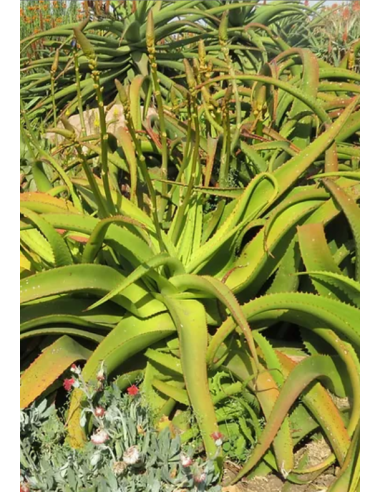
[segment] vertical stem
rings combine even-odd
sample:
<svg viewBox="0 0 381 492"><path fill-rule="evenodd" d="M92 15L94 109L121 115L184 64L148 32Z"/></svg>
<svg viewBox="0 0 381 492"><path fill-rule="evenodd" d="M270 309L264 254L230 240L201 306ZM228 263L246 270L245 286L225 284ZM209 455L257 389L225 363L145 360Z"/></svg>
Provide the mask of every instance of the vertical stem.
<svg viewBox="0 0 381 492"><path fill-rule="evenodd" d="M81 128L81 136L85 136L87 135L84 117L82 97L80 83L80 74L79 70L78 51L76 47L75 49L74 56L75 74L77 90L78 106Z"/></svg>
<svg viewBox="0 0 381 492"><path fill-rule="evenodd" d="M51 71L51 88L52 104L53 110L54 126L56 129L57 125L57 116L55 100L55 82L54 73L55 72Z"/></svg>
<svg viewBox="0 0 381 492"><path fill-rule="evenodd" d="M115 209L112 198L108 172L108 137L105 117L103 97L102 95L104 88L100 86L100 72L97 68L97 57L93 47L82 31L82 30L89 20L87 19L78 27L74 27L73 29L76 39L79 43L83 52L89 61L89 67L91 71L91 77L93 80L93 86L96 92L96 99L98 104L100 124L101 134L101 173L105 194L108 213L113 214L115 213Z"/></svg>
<svg viewBox="0 0 381 492"><path fill-rule="evenodd" d="M227 12L225 12L221 21L219 31L219 40L221 47L222 52L229 70L229 74L232 78L232 84L234 92L235 101L236 105L236 125L230 147L229 152L233 152L237 144L240 135L241 121L241 106L238 89L237 83L235 79L235 73L234 68L229 52L228 42L227 27L228 23Z"/></svg>
<svg viewBox="0 0 381 492"><path fill-rule="evenodd" d="M162 157L161 174L163 179L167 181L168 169L168 160L167 137L165 128L164 111L163 103L158 79L156 58L155 55L155 38L152 9L150 10L148 15L147 28L147 36L146 34L148 56L151 67L151 74L153 83L154 93L157 102L158 110L160 133L162 152ZM159 219L162 220L168 199L168 185L164 181L162 184L162 199L160 203L159 214Z"/></svg>
<svg viewBox="0 0 381 492"><path fill-rule="evenodd" d="M55 74L58 68L59 58L59 51L57 48L55 55L53 63L51 67L50 75L51 77L51 89L52 103L53 111L54 123L54 127L57 128L57 114L55 96ZM56 146L57 144L57 134L55 140L56 142Z"/></svg>
<svg viewBox="0 0 381 492"><path fill-rule="evenodd" d="M152 184L151 178L150 178L144 155L141 148L141 143L136 134L130 108L130 98L129 91L127 95L125 89L117 79L115 82L118 90L121 102L123 106L125 120L129 132L132 138L138 158L138 163L141 168L143 176L148 188L148 190L152 204L152 211L153 219L161 251L166 251L166 248L162 239L161 229L157 209L156 193Z"/></svg>
<svg viewBox="0 0 381 492"><path fill-rule="evenodd" d="M108 217L107 208L94 176L87 161L87 159L83 152L80 144L76 145L76 149L81 160L82 164L84 170L88 181L94 196L95 201L98 207L98 213L100 218L104 218Z"/></svg>
<svg viewBox="0 0 381 492"><path fill-rule="evenodd" d="M96 59L95 57L89 67L92 68L92 76L96 93L96 97L98 105L99 113L101 136L101 172L107 206L109 213L114 214L115 210L112 198L109 179L108 158L108 136L107 132L103 98L102 93L104 88L100 86L100 72L96 68Z"/></svg>
<svg viewBox="0 0 381 492"><path fill-rule="evenodd" d="M229 106L229 101L231 93L231 86L227 90L224 98L222 104L223 132L223 147L221 153L221 162L219 176L219 186L223 188L227 187L228 183L228 179L230 158L230 129Z"/></svg>
<svg viewBox="0 0 381 492"><path fill-rule="evenodd" d="M196 176L196 168L199 157L200 133L197 108L197 102L194 94L191 90L191 102L190 106L191 118L194 124L195 136L195 142L192 156L191 171L189 182L183 202L180 206L176 218L176 223L173 231L172 238L173 243L176 245L180 235L182 222L185 214L185 212L191 197L194 183Z"/></svg>

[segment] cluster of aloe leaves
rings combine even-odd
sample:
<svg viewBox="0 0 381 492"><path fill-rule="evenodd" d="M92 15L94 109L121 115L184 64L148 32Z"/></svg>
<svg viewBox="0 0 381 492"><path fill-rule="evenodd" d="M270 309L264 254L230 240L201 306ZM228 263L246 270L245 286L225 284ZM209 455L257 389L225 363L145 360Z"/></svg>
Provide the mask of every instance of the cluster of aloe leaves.
<svg viewBox="0 0 381 492"><path fill-rule="evenodd" d="M329 492L356 491L359 485L359 105L359 74L343 67L336 68L316 58L309 49L289 46L270 23L311 9L290 1L259 7L256 2L138 2L134 12L119 12L121 18L65 26L42 33L59 49L53 60L44 56L28 65L29 75L22 77L22 136L30 156L34 156L33 179L38 191L21 193L21 333L22 347L21 406L25 408L41 395L57 390L57 379L74 361L84 361L83 376L92 381L102 363L123 389L132 378L138 378L160 426L169 425L185 442L198 434L209 457L217 452L212 433L238 434L252 451L234 481L253 471L258 475L275 471L294 484L312 481L336 462L341 470ZM307 454L296 464L295 453L303 438L322 432L333 453L318 466L309 466ZM86 103L97 104L101 134L78 134L66 117L79 105L80 115ZM77 389L72 393L68 423L69 442L75 447L83 446L87 435L80 423L82 393ZM113 134L106 129L105 104L115 99L124 107L125 123ZM41 116L54 127L48 130L65 139L49 152L40 141ZM339 410L333 397L348 398L349 409ZM240 403L239 424L231 407L232 400ZM145 116L154 99L157 115ZM67 56L60 54L69 44L74 46ZM128 194L121 192L121 180L127 183Z"/></svg>

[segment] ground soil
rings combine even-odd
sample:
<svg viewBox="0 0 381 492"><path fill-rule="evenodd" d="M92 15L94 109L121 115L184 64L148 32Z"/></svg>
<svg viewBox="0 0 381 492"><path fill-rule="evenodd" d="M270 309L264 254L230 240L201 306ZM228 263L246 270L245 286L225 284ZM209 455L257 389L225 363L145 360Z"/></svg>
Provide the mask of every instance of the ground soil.
<svg viewBox="0 0 381 492"><path fill-rule="evenodd" d="M243 480L235 485L222 487L224 492L326 492L335 478L335 468L331 467L311 483L304 485L299 485L287 483L275 475L269 475L265 477L257 477L251 480ZM311 466L317 465L327 458L331 451L329 447L323 439L310 442L297 453L296 459L306 452L308 453L308 465ZM223 483L227 484L239 472L239 467L232 463L228 463L225 470L225 474Z"/></svg>

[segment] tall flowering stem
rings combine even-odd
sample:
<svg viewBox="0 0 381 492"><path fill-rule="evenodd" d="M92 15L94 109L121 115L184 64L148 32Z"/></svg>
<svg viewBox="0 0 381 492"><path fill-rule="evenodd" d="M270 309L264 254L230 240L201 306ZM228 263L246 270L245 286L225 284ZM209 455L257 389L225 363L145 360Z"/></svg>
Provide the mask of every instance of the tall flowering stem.
<svg viewBox="0 0 381 492"><path fill-rule="evenodd" d="M58 68L59 58L59 49L57 49L55 55L53 63L51 67L50 73L51 81L51 88L52 104L53 110L54 126L57 127L57 114L55 96L55 75Z"/></svg>
<svg viewBox="0 0 381 492"><path fill-rule="evenodd" d="M237 83L235 79L235 72L233 63L229 53L228 40L228 21L227 12L225 12L222 17L219 29L219 43L227 65L232 81L236 106L236 125L234 133L230 143L228 152L232 153L234 150L239 140L241 124L241 103ZM226 180L227 176L223 176L223 181L219 186L225 187L227 184ZM234 158L230 167L231 168L236 168L236 161ZM224 136L228 126L224 127Z"/></svg>
<svg viewBox="0 0 381 492"><path fill-rule="evenodd" d="M74 53L73 53L75 72L75 76L77 91L78 106L81 128L81 135L86 137L86 130L84 117L83 110L82 96L80 84L81 80L80 72L79 67L79 56L77 44L73 39L73 49ZM86 19L86 23L89 21Z"/></svg>
<svg viewBox="0 0 381 492"><path fill-rule="evenodd" d="M168 165L167 133L166 135L164 116L164 108L160 88L157 71L155 43L154 23L152 10L150 10L148 14L146 37L148 56L151 68L151 74L153 83L154 93L157 103L159 119L162 159L161 173L163 180L167 180ZM159 219L162 220L168 199L168 185L164 181L162 184L162 198L159 209Z"/></svg>
<svg viewBox="0 0 381 492"><path fill-rule="evenodd" d="M231 143L230 126L230 122L229 105L232 93L232 88L233 87L229 86L226 91L224 96L222 100L222 106L221 108L222 112L223 134L223 144L221 156L221 162L219 176L219 185L222 187L226 187L228 183L228 176L230 160L230 149Z"/></svg>
<svg viewBox="0 0 381 492"><path fill-rule="evenodd" d="M86 37L78 27L74 27L73 29L76 38L89 62L89 67L91 71L91 77L93 80L93 86L95 90L99 113L101 136L101 173L105 194L108 214L114 215L115 210L112 198L109 179L108 156L108 138L105 115L103 97L103 88L100 84L100 72L97 68L97 58L93 47Z"/></svg>
<svg viewBox="0 0 381 492"><path fill-rule="evenodd" d="M185 58L183 61L185 69L188 87L189 87L188 104L188 110L189 118L195 134L195 139L191 161L191 171L186 192L183 201L178 210L175 225L173 229L172 238L175 245L180 237L180 235L182 228L182 222L184 218L186 209L191 198L192 192L196 177L197 171L197 163L199 163L200 130L199 123L197 101L196 81L193 70L188 61Z"/></svg>
<svg viewBox="0 0 381 492"><path fill-rule="evenodd" d="M126 89L117 78L114 82L118 91L120 101L123 107L124 116L127 128L133 142L143 176L148 189L152 205L152 211L153 219L160 247L162 251L166 251L162 238L160 225L158 217L156 195L148 170L144 153L142 152L141 143L137 136L134 125L131 113L130 94L130 87Z"/></svg>

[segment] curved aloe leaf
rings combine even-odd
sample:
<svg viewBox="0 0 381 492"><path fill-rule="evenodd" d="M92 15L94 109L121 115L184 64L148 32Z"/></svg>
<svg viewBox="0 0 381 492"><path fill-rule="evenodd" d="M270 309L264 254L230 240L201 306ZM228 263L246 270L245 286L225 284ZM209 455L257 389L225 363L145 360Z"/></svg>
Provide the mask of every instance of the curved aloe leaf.
<svg viewBox="0 0 381 492"><path fill-rule="evenodd" d="M292 405L298 397L312 381L320 377L327 377L333 365L332 361L326 356L312 356L302 361L292 370L281 389L265 428L261 436L261 441L254 449L252 454L244 466L234 478L232 483L236 483L239 479L246 475L259 461L271 444Z"/></svg>
<svg viewBox="0 0 381 492"><path fill-rule="evenodd" d="M23 215L31 220L40 230L44 235L48 241L53 253L55 261L55 264L57 267L74 264L68 248L64 240L55 230L52 226L48 223L38 214L30 210L21 208L20 211Z"/></svg>
<svg viewBox="0 0 381 492"><path fill-rule="evenodd" d="M110 267L102 265L71 265L42 272L22 280L21 283L20 302L25 303L52 295L76 292L92 292L99 295L105 294L120 284L124 277L114 269ZM145 312L148 316L155 313L160 310L161 303L148 295L147 303L139 309L134 305L148 294L144 289L135 284L130 286L123 292L113 299L115 302L131 312L139 316Z"/></svg>
<svg viewBox="0 0 381 492"><path fill-rule="evenodd" d="M355 347L359 347L359 310L354 307L332 299L320 297L312 294L296 293L281 293L266 295L249 302L241 307L244 315L249 322L262 324L271 320L279 319L288 320L301 326L309 327L311 320L316 321L318 319L321 324L341 333L351 341ZM217 351L219 347L230 333L235 329L236 323L232 318L228 318L220 327L210 341L207 356L207 360L209 364L214 360Z"/></svg>
<svg viewBox="0 0 381 492"><path fill-rule="evenodd" d="M177 300L162 296L170 312L178 331L180 343L181 363L188 395L196 416L197 420L205 446L206 451L209 456L213 456L216 451L216 446L211 434L218 431L218 427L214 407L209 390L206 365L207 331L205 312L203 307L199 302L191 300Z"/></svg>
<svg viewBox="0 0 381 492"><path fill-rule="evenodd" d="M324 178L323 183L332 194L335 200L336 200L346 216L350 225L355 240L356 248L356 280L360 280L360 210L355 201L339 186L335 182L325 179Z"/></svg>
<svg viewBox="0 0 381 492"><path fill-rule="evenodd" d="M69 337L65 335L46 348L43 352L25 371L21 376L20 399L20 407L25 408L31 403L40 395L75 361L88 359L91 352Z"/></svg>
<svg viewBox="0 0 381 492"><path fill-rule="evenodd" d="M101 299L90 306L88 310L95 308L101 305L107 301L113 298L117 295L142 277L146 274L152 269L163 265L167 265L172 266L175 272L179 273L183 273L184 269L180 261L175 258L170 257L167 253L162 253L141 264L135 271L124 279L117 287L112 290L105 296Z"/></svg>
<svg viewBox="0 0 381 492"><path fill-rule="evenodd" d="M114 216L102 220L97 224L92 233L87 243L82 256L82 263L92 263L100 249L107 232L108 227L113 224L120 225L127 224L131 224L135 226L139 227L145 230L146 228L144 224L134 219L128 217L120 216Z"/></svg>
<svg viewBox="0 0 381 492"><path fill-rule="evenodd" d="M176 329L170 316L166 313L162 313L144 320L141 320L133 316L129 316L123 319L114 330L111 331L97 347L85 365L82 373L85 381L95 380L97 372L101 364L103 363L109 375L121 365L134 355L146 349L166 337L174 334ZM75 390L73 393L69 410L68 425L69 441L73 447L82 447L86 439L83 430L80 425L81 404L83 395L81 391Z"/></svg>
<svg viewBox="0 0 381 492"><path fill-rule="evenodd" d="M177 288L182 290L189 289L196 289L212 295L216 297L228 308L233 318L242 331L244 335L255 364L253 368L255 372L259 371L257 367L258 361L255 345L252 337L250 328L241 307L230 289L222 282L212 277L206 276L199 276L186 274L184 275L179 275L171 279L171 283Z"/></svg>

